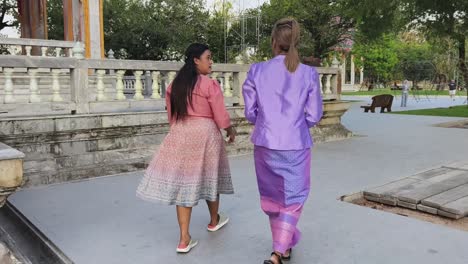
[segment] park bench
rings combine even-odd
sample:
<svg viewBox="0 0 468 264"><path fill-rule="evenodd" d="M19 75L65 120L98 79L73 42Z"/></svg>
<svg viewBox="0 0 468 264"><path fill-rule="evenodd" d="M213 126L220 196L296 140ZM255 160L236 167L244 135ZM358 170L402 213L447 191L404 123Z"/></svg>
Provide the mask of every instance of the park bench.
<svg viewBox="0 0 468 264"><path fill-rule="evenodd" d="M381 107L381 111L379 112L383 113L386 108L388 112L391 112L391 108L393 100L393 96L389 94L382 94L384 95L379 95L372 97L372 103L371 105L361 106L361 108L364 108L364 112L369 112L369 110L373 113L375 113L375 108L377 107Z"/></svg>

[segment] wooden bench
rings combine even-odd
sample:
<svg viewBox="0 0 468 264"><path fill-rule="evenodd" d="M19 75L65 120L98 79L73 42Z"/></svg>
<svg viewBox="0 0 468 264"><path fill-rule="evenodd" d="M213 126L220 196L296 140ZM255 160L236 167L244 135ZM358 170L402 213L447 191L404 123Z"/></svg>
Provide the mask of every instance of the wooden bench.
<svg viewBox="0 0 468 264"><path fill-rule="evenodd" d="M382 94L384 95L379 95L372 97L372 104L370 105L365 106L361 106L361 108L364 108L364 112L369 112L369 110L373 113L375 113L375 108L377 107L381 107L381 111L379 112L383 113L386 108L388 112L391 112L391 108L393 100L393 96L389 94Z"/></svg>

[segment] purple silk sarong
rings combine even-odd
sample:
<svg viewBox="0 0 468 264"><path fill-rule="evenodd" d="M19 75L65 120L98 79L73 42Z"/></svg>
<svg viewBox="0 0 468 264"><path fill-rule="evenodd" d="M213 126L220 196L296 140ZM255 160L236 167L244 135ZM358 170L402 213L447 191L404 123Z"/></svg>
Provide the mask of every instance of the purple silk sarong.
<svg viewBox="0 0 468 264"><path fill-rule="evenodd" d="M273 249L283 254L290 248L294 247L299 242L301 234L297 227L297 224L302 211L303 206L308 197L310 189L310 173L311 153L310 149L298 150L274 150L258 146L255 146L254 155L258 186L261 199L261 206L263 210L269 217L273 240Z"/></svg>

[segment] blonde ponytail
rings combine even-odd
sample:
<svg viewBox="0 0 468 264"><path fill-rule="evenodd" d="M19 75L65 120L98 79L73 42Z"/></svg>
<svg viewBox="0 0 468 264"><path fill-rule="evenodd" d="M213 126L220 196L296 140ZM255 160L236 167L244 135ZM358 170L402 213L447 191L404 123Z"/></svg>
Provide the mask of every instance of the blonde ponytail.
<svg viewBox="0 0 468 264"><path fill-rule="evenodd" d="M298 22L292 18L284 18L276 22L272 32L272 39L280 50L287 53L285 60L285 65L289 72L295 72L298 67L300 63L299 53L297 47L299 43L300 34L300 30Z"/></svg>

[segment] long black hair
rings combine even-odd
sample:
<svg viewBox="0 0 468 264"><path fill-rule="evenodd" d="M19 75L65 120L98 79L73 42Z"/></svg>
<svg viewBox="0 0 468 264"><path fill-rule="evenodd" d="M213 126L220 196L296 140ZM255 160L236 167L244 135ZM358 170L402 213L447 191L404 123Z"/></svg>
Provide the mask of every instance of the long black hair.
<svg viewBox="0 0 468 264"><path fill-rule="evenodd" d="M176 76L172 84L172 89L170 98L171 106L171 117L176 119L176 121L184 119L188 114L187 108L188 104L192 105L192 93L195 87L199 75L194 61L195 57L199 59L204 52L210 48L206 45L197 43L192 43L187 49L185 53L185 63Z"/></svg>

